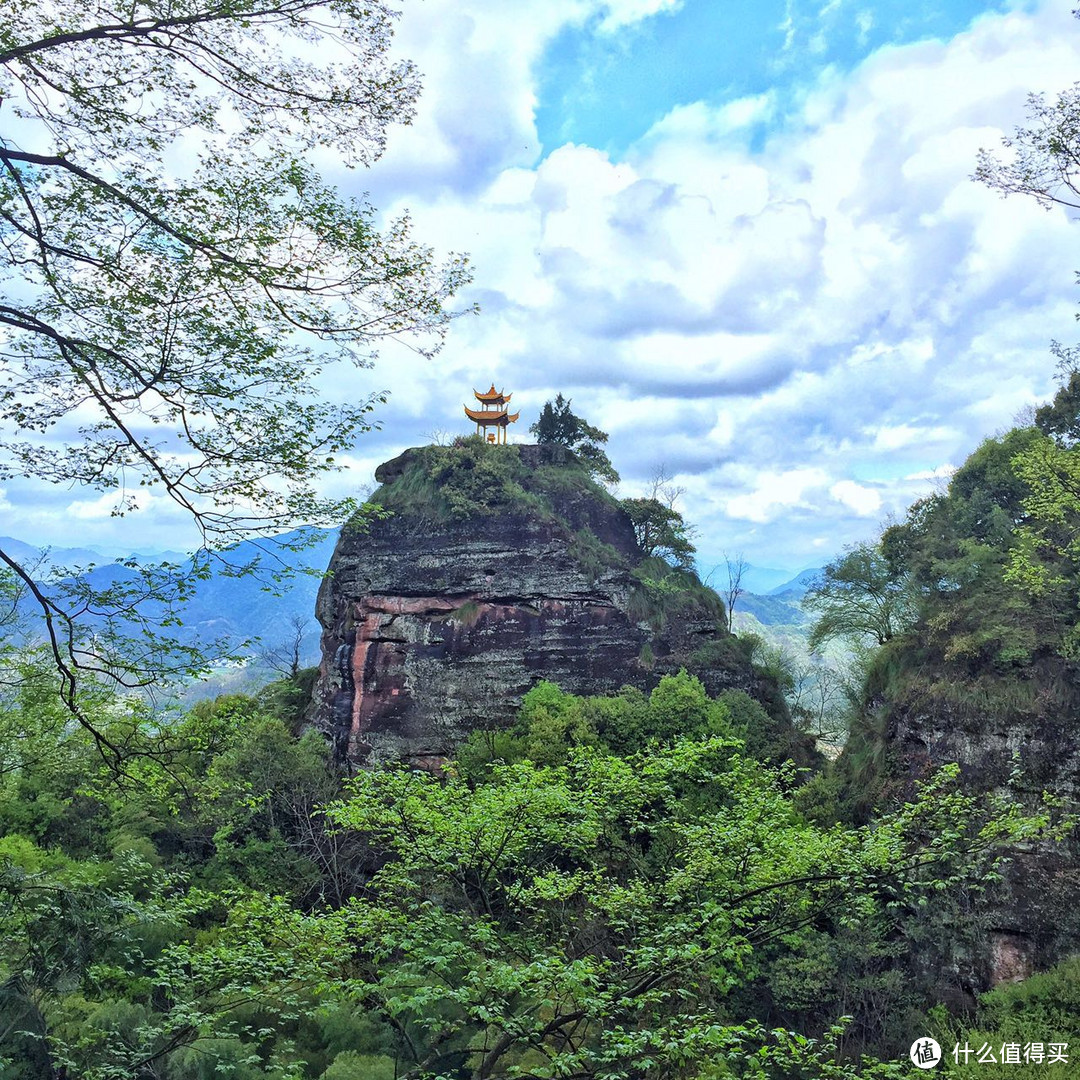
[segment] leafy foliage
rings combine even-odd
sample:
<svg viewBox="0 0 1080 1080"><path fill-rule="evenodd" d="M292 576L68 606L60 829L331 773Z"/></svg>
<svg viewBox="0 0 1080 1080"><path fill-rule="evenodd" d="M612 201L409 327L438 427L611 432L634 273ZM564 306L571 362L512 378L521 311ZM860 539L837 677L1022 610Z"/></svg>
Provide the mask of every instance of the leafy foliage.
<svg viewBox="0 0 1080 1080"><path fill-rule="evenodd" d="M156 1075L175 1080L389 1076L450 1080L572 1075L667 1080L891 1077L905 1075L899 1066L860 1059L851 1049L882 1040L881 1009L922 1003L897 971L930 906L977 894L1003 841L1036 835L1042 824L962 794L949 774L936 780L920 799L869 829L822 828L797 809L795 770L764 768L743 747L759 717L745 694L711 699L686 672L664 678L654 691L582 699L543 682L527 694L516 729L476 734L442 775L395 770L362 773L344 787L314 735L290 735L291 699L279 692L206 701L170 726L106 697L95 720L111 737L173 743L168 763L143 753L121 779L106 768L85 729L68 725L48 683L26 682L0 712L0 900L0 1066L15 1080L61 1072L97 1080ZM955 927L968 917L950 907L941 917Z"/></svg>
<svg viewBox="0 0 1080 1080"><path fill-rule="evenodd" d="M1004 161L987 150L981 150L974 178L1005 195L1020 194L1031 196L1047 209L1056 204L1080 208L1080 173L1078 167L1080 144L1080 88L1074 86L1060 93L1053 102L1048 102L1044 94L1029 94L1027 105L1029 123L1002 141L1009 154Z"/></svg>
<svg viewBox="0 0 1080 1080"><path fill-rule="evenodd" d="M615 547L602 541L587 526L574 531L569 548L569 553L582 568L592 583L599 580L605 572L612 569L625 567L626 559Z"/></svg>
<svg viewBox="0 0 1080 1080"><path fill-rule="evenodd" d="M1054 432L1055 437L1034 438L1012 458L1013 470L1028 492L1022 503L1024 516L1015 531L1015 540L1003 578L1021 590L1056 617L1060 629L1057 651L1070 658L1080 657L1080 627L1072 616L1080 590L1080 450L1072 439L1071 430L1080 424L1080 404L1074 399L1080 378L1074 372L1042 415L1042 429Z"/></svg>
<svg viewBox="0 0 1080 1080"><path fill-rule="evenodd" d="M322 395L326 373L368 365L378 339L405 335L424 351L436 350L451 314L446 303L469 276L462 258L441 262L412 239L407 216L378 229L372 206L342 198L302 159L316 147L329 147L349 165L371 163L383 150L388 124L410 118L419 84L412 65L388 59L392 13L384 4L203 2L84 5L68 0L29 5L0 2L0 99L18 131L0 138L0 378L0 478L21 474L49 484L82 485L114 500L113 514L127 514L159 496L191 516L209 550L246 535L276 535L297 524L336 520L351 506L318 496L317 481L368 426L379 394ZM0 561L22 579L39 607L69 708L85 723L75 690L82 675L135 673L127 682L199 667L199 655L166 664L175 617L143 619L124 643L78 633L77 620L89 607L120 625L144 595L183 602L184 582L142 568L133 587L96 594L46 586L16 559L0 551ZM132 641L151 643L142 656L125 648Z"/></svg>
<svg viewBox="0 0 1080 1080"><path fill-rule="evenodd" d="M857 642L868 636L881 645L889 641L905 628L911 616L911 600L905 580L895 572L883 555L873 545L864 544L856 546L826 567L820 580L807 591L803 606L819 614L810 634L809 647L816 651L827 641L839 637Z"/></svg>
<svg viewBox="0 0 1080 1080"><path fill-rule="evenodd" d="M1051 351L1058 359L1058 371L1062 384L1052 401L1036 409L1034 418L1036 427L1061 445L1072 446L1080 439L1080 349L1063 347L1059 342L1052 342Z"/></svg>
<svg viewBox="0 0 1080 1080"><path fill-rule="evenodd" d="M785 1075L765 1048L753 1044L764 1032L733 1017L727 998L756 951L857 896L863 914L878 911L875 895L915 898L927 886L919 878L932 867L938 888L955 887L954 845L974 853L1012 827L981 822L976 805L941 781L895 818L863 833L819 832L794 815L784 792L786 780L743 758L731 738L715 734L622 759L580 742L562 764L494 763L482 784L401 772L364 773L332 817L395 854L374 876L365 899L329 919L360 946L361 973L348 992L394 1018L418 1063L416 1074L446 1075L463 1065L473 1077L586 1075L663 1077ZM810 1042L793 1038L784 1042L791 1067L810 1069ZM915 852L918 833L942 837L941 854ZM672 687L670 707L680 714L683 687ZM831 1065L837 1076L852 1074L845 1066Z"/></svg>
<svg viewBox="0 0 1080 1080"><path fill-rule="evenodd" d="M452 446L427 446L408 451L401 472L374 492L371 500L396 514L431 523L458 522L480 517L524 513L544 520L565 519L565 506L583 496L607 506L615 506L615 500L592 480L587 469L573 460L531 469L522 462L518 446L488 444L480 437L472 436L460 439Z"/></svg>
<svg viewBox="0 0 1080 1080"><path fill-rule="evenodd" d="M573 450L585 464L591 474L606 482L617 483L620 477L600 444L608 442L608 435L571 411L571 402L559 393L553 403L549 401L544 405L539 418L529 429L541 444L558 444Z"/></svg>
<svg viewBox="0 0 1080 1080"><path fill-rule="evenodd" d="M981 996L974 1016L964 1019L948 1017L941 1009L931 1011L936 1038L947 1050L945 1075L985 1080L1013 1077L1023 1080L1035 1080L1056 1073L1063 1077L1076 1068L1072 1051L1080 1035L1080 1001L1077 994L1080 959L1072 957L1046 972L1036 974L1018 984L1005 984ZM1067 1044L1065 1063L1049 1064L1048 1048L1050 1043ZM1011 1044L1017 1047L1018 1063L1003 1063L1002 1046ZM988 1047L995 1062L978 1061ZM960 1047L970 1050L970 1055L955 1054Z"/></svg>
<svg viewBox="0 0 1080 1080"><path fill-rule="evenodd" d="M688 535L686 523L678 512L653 498L631 498L622 500L621 504L631 518L638 546L646 558L661 558L684 570L693 570L693 557L696 550Z"/></svg>
<svg viewBox="0 0 1080 1080"><path fill-rule="evenodd" d="M659 633L669 622L692 612L713 622L718 626L723 626L725 621L723 602L715 591L702 583L695 571L673 566L664 559L654 556L642 560L631 572L636 584L628 605L629 614L639 621L646 621Z"/></svg>
<svg viewBox="0 0 1080 1080"><path fill-rule="evenodd" d="M1015 672L1065 649L1075 598L1060 575L1052 572L1044 580L1039 561L1024 563L1025 556L1034 554L1037 527L1027 470L1038 469L1052 443L1034 428L1022 428L985 441L954 475L947 494L915 503L905 522L884 531L881 552L894 574L908 574L918 593L918 624L934 651L957 672L972 678L983 672ZM1026 579L1029 585L1045 585L1039 604L1033 604L1016 585Z"/></svg>

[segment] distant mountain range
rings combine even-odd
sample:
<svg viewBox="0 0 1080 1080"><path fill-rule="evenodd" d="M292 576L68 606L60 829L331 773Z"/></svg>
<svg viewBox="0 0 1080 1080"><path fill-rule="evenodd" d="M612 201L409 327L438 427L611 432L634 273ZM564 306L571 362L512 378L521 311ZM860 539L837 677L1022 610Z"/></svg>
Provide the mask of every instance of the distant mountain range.
<svg viewBox="0 0 1080 1080"><path fill-rule="evenodd" d="M95 546L75 548L42 548L11 537L0 537L0 547L25 565L40 561L40 565L47 567L81 568L93 564L99 565L133 557L144 558L148 561L181 563L190 559L187 553L155 549L137 549L126 551L114 548L105 549Z"/></svg>
<svg viewBox="0 0 1080 1080"><path fill-rule="evenodd" d="M790 570L756 566L748 563L744 568L741 581L742 587L748 591L757 595L764 595L788 582L792 576ZM725 564L720 564L713 572L713 580L721 583L726 580Z"/></svg>
<svg viewBox="0 0 1080 1080"><path fill-rule="evenodd" d="M784 574L785 579L758 592L748 591L740 596L735 604L734 625L737 632L758 634L771 644L780 646L788 653L799 655L807 653L807 642L812 619L803 609L802 601L807 591L823 572L823 567L806 568L793 577ZM744 575L743 581L763 581L762 575Z"/></svg>
<svg viewBox="0 0 1080 1080"><path fill-rule="evenodd" d="M801 598L820 577L824 571L824 567L816 567L803 570L793 578L769 590L767 595L774 596L786 596L790 594Z"/></svg>
<svg viewBox="0 0 1080 1080"><path fill-rule="evenodd" d="M790 570L754 566L748 563L744 568L740 584L748 593L760 596L779 595L790 591L805 592L811 582L822 573L823 567L806 568L793 577ZM721 564L713 573L714 580L721 583L725 580L724 566Z"/></svg>
<svg viewBox="0 0 1080 1080"><path fill-rule="evenodd" d="M287 640L293 635L292 617L309 620L304 636L303 659L311 664L318 659L319 628L314 618L315 597L337 540L338 530L308 530L293 531L271 540L243 541L217 554L224 570L199 583L183 614L185 633L204 642L224 637L234 643L257 638L267 649ZM44 553L34 546L10 537L0 538L0 547L27 565L39 564L44 571L75 570L97 589L139 578L136 570L91 548L53 548ZM183 567L192 565L190 555L157 551L124 556L148 564L170 561ZM258 557L265 572L232 576L226 571L251 564ZM290 550L290 545L303 537L309 542L299 550ZM271 575L283 570L289 573L276 584ZM154 608L150 603L143 609L152 616Z"/></svg>
<svg viewBox="0 0 1080 1080"><path fill-rule="evenodd" d="M799 627L808 622L808 616L802 611L801 602L807 590L822 572L823 568L807 568L790 578L790 573L750 567L743 573L742 584L747 590L737 600L735 610L737 614L750 615L764 628L772 626ZM776 584L776 577L781 575L781 580Z"/></svg>

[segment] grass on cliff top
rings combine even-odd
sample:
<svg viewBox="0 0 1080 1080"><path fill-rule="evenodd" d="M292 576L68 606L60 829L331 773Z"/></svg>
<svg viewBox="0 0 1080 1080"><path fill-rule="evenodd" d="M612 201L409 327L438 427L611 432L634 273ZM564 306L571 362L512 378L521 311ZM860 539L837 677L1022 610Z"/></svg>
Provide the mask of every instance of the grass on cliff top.
<svg viewBox="0 0 1080 1080"><path fill-rule="evenodd" d="M523 463L517 445L491 445L476 435L458 440L451 446L428 446L414 450L401 475L378 488L370 499L399 516L433 523L456 522L508 513L526 514L544 519L562 518L559 508L569 499L585 496L616 506L616 499L592 479L585 466L570 456L565 464L530 467Z"/></svg>
<svg viewBox="0 0 1080 1080"><path fill-rule="evenodd" d="M561 523L570 530L570 553L593 583L612 569L631 568L633 580L629 614L634 621L648 623L656 633L673 621L690 618L711 620L719 627L725 624L724 602L690 569L674 567L659 557L644 558L629 567L626 555L598 538L580 519L580 506L591 502L618 512L620 501L592 478L586 466L568 452L564 461L534 465L523 463L519 446L490 444L475 436L456 440L452 446L427 446L410 451L399 476L374 491L370 501L421 527L513 514Z"/></svg>
<svg viewBox="0 0 1080 1080"><path fill-rule="evenodd" d="M943 664L938 655L923 644L910 637L895 640L875 651L867 671L863 691L864 707L879 699L896 707L913 710L949 708L953 723L962 722L967 729L980 730L995 718L1008 717L1045 720L1049 716L1073 713L1080 705L1080 689L1075 684L1071 670L1051 661L1034 661L1025 673L1004 674L990 669L973 673L957 665Z"/></svg>
<svg viewBox="0 0 1080 1080"><path fill-rule="evenodd" d="M692 617L711 619L718 626L723 625L726 619L723 601L713 589L702 583L695 571L672 566L661 558L651 557L642 560L633 571L634 587L631 594L628 613L635 621L648 623L655 632L661 632L671 620Z"/></svg>

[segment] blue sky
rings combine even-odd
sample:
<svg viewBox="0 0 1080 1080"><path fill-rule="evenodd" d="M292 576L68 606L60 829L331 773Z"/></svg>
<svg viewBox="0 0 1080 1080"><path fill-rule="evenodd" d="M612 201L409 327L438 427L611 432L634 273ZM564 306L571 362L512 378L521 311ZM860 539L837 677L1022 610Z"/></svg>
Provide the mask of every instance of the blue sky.
<svg viewBox="0 0 1080 1080"><path fill-rule="evenodd" d="M618 157L672 108L700 101L714 105L767 92L798 89L812 70L831 66L846 72L882 46L898 46L929 38L949 39L980 15L1004 9L1008 5L962 0L868 0L858 3L830 0L809 3L796 0L685 0L683 4L631 25L618 34L602 31L603 15L597 11L584 25L567 25L549 44L535 69L538 98L536 124L541 148L546 151L568 142L588 144Z"/></svg>
<svg viewBox="0 0 1080 1080"><path fill-rule="evenodd" d="M695 527L704 570L736 551L754 563L799 570L875 534L885 520L941 484L980 442L1055 389L1050 340L1076 341L1078 223L1018 198L1005 200L970 180L980 147L994 147L1022 121L1029 91L1056 92L1080 78L1080 26L1066 0L973 2L639 0L407 0L395 45L424 75L424 93L413 124L393 129L385 157L367 172L347 172L330 153L317 162L346 192L368 193L387 218L409 211L418 237L440 250L470 252L476 276L462 303L478 302L481 313L458 320L434 361L389 342L374 367L327 386L328 395L390 391L380 431L362 437L328 490L344 495L370 489L375 465L408 446L470 429L461 409L473 386L504 385L523 410L517 441L547 399L562 391L579 412L611 434L609 453L623 476L620 494L638 495L661 466L686 490L681 508ZM167 503L145 495L140 512L120 521L110 516L113 500L67 489L31 490L13 480L0 495L7 533L40 543L180 546L184 523Z"/></svg>

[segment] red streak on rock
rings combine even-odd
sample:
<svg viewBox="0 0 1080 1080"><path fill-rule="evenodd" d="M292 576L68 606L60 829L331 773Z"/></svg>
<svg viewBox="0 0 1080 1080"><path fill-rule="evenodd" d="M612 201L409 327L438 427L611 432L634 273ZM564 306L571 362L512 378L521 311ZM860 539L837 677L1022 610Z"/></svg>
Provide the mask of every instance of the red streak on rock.
<svg viewBox="0 0 1080 1080"><path fill-rule="evenodd" d="M356 641L352 658L352 670L354 693L351 723L350 743L355 745L359 740L362 730L363 714L365 671L368 654L371 644L380 623L380 614L376 612L365 612L357 628Z"/></svg>
<svg viewBox="0 0 1080 1080"><path fill-rule="evenodd" d="M452 612L475 596L443 597L410 597L379 595L369 595L363 599L364 612L376 612L397 615L407 614L435 616Z"/></svg>

